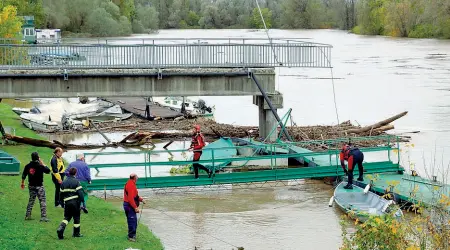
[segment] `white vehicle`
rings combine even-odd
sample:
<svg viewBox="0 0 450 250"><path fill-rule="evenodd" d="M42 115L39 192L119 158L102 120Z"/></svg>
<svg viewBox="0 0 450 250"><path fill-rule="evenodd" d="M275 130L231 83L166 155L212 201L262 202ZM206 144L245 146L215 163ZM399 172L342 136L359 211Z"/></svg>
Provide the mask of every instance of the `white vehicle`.
<svg viewBox="0 0 450 250"><path fill-rule="evenodd" d="M37 43L60 43L61 41L61 30L59 29L36 29L36 35Z"/></svg>

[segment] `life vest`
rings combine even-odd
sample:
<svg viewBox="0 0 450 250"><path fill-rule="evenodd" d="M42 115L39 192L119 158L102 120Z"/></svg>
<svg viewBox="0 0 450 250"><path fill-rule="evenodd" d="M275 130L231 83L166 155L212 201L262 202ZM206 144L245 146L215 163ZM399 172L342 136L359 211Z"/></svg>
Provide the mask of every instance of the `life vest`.
<svg viewBox="0 0 450 250"><path fill-rule="evenodd" d="M50 166L52 166L52 173L55 178L59 181L62 181L61 176L65 171L65 167L64 164L63 159L54 155L52 159L55 158L56 158L57 166L57 173L55 173L52 165L50 160Z"/></svg>

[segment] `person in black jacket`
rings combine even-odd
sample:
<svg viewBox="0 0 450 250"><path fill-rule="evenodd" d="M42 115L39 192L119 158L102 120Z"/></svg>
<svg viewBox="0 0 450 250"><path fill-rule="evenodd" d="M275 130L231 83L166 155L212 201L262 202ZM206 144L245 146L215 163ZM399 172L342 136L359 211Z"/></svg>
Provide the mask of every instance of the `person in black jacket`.
<svg viewBox="0 0 450 250"><path fill-rule="evenodd" d="M77 171L77 169L73 167L69 169L69 177L61 183L60 196L61 205L64 201L64 219L59 226L57 230L57 235L59 239L63 239L64 231L67 225L72 218L74 219L73 232L73 237L81 237L84 235L80 234L80 211L81 203L84 202L84 196L82 187L79 181L75 178Z"/></svg>
<svg viewBox="0 0 450 250"><path fill-rule="evenodd" d="M43 173L49 174L50 170L43 162L36 151L31 154L31 162L26 165L23 171L22 176L21 188L24 189L25 185L24 184L25 178L28 176L29 201L27 207L26 213L25 220L31 220L31 214L34 203L37 196L40 202L41 214L41 222L48 222L46 210L46 197L45 190L43 184Z"/></svg>

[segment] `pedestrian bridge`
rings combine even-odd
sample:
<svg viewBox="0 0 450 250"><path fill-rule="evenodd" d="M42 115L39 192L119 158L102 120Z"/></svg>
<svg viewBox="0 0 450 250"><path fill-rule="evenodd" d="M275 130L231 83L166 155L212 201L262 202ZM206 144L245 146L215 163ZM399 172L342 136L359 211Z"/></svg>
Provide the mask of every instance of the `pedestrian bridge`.
<svg viewBox="0 0 450 250"><path fill-rule="evenodd" d="M259 107L259 126L262 137L266 137L268 129L274 126L278 120L276 110L283 107L282 94L275 91L275 67L331 68L331 45L316 43L294 38L253 39L239 38L153 39L65 39L60 43L20 44L14 40L0 40L0 98L29 98L114 97L201 96L254 96L253 103Z"/></svg>
<svg viewBox="0 0 450 250"><path fill-rule="evenodd" d="M137 184L138 188L171 188L246 183L256 183L302 179L309 178L336 177L345 176L340 164L339 155L341 146L344 142L348 142L348 138L341 139L290 143L256 144L223 148L213 148L205 149L199 163L204 165L216 173L211 179L200 171L200 178L196 180L192 174L176 175L167 175L170 168L192 164L192 160L186 160L182 155L189 153L185 150L145 150L136 152L108 153L85 153L85 158L91 169L100 170L102 177L96 177L89 186L89 190L115 190L122 189L127 180L130 173L135 172L140 177ZM400 164L400 155L392 153L399 150L399 138L394 136L352 138L352 143L358 146L365 155L364 174L394 172L404 172ZM265 161L267 166L264 170L258 170L252 171L248 166L255 162L261 166L261 161ZM319 145L327 150L317 151L312 151L305 148L311 145ZM369 141L375 141L380 143L380 147L367 147ZM294 159L299 163L295 166L286 164L288 159ZM223 151L233 150L239 153L231 156ZM129 162L123 162L123 158L134 159ZM204 159L203 155L209 155L208 159ZM121 178L108 178L113 175ZM357 176L359 170L355 169L355 173ZM237 169L241 172L232 171Z"/></svg>
<svg viewBox="0 0 450 250"><path fill-rule="evenodd" d="M57 69L62 70L75 69L154 69L177 68L257 68L288 67L331 68L331 45L311 42L306 39L290 38L255 39L241 38L200 38L178 39L174 38L166 39L162 38L156 39L63 39L61 43L19 44L13 40L0 42L0 70L27 69Z"/></svg>

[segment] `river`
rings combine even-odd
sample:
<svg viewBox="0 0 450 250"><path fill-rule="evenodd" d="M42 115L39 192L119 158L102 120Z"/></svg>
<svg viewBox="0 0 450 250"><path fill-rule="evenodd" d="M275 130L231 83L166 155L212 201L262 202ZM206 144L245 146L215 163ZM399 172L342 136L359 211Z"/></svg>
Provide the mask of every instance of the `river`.
<svg viewBox="0 0 450 250"><path fill-rule="evenodd" d="M421 130L419 134L411 134L414 147L403 153L402 164L409 169L408 156L420 175L436 173L441 181L445 176L441 172L447 168L450 159L449 146L450 131L447 126L450 122L450 41L427 39L412 39L354 35L335 30L270 30L270 37L293 37L308 38L312 41L333 45L332 58L336 103L340 122L348 120L365 126L404 111L409 111L408 115L395 122L396 133ZM144 208L142 222L146 223L161 240L167 249L223 249L231 249L232 245L252 249L338 249L341 242L339 221L340 211L327 205L332 192L328 186L316 181L302 181L297 186L253 189L238 189L206 192L155 194L147 193L149 205L157 209ZM331 71L327 69L282 68L277 70L277 88L284 96L284 109L278 111L283 115L290 107L295 122L302 125L337 124L333 95L332 80L322 78L331 78ZM208 104L216 105L215 118L218 122L243 125L257 125L258 119L257 107L253 105L251 96L239 97L204 97ZM261 31L237 30L161 30L159 34L134 36L140 38L238 37L263 38L267 35Z"/></svg>

